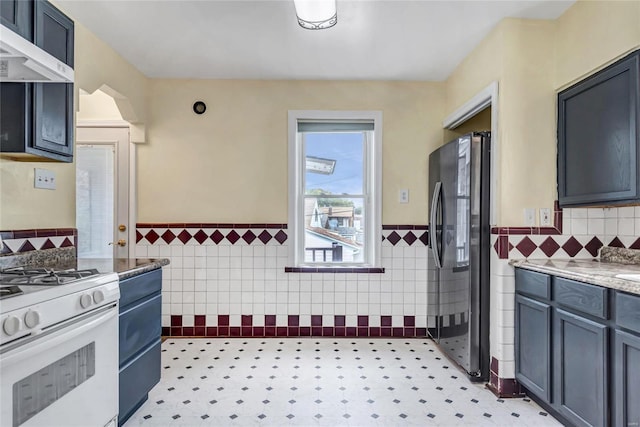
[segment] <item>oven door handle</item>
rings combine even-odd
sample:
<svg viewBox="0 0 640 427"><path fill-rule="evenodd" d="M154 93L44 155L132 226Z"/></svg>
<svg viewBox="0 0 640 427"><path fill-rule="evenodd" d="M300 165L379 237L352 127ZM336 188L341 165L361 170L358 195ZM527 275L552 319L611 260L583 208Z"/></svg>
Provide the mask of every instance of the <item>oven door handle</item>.
<svg viewBox="0 0 640 427"><path fill-rule="evenodd" d="M82 319L82 323L77 323L69 325L62 325L57 329L37 335L33 336L29 342L19 345L13 349L7 349L6 353L1 354L0 360L0 364L8 365L17 360L23 359L35 354L46 351L78 336L84 334L118 316L117 305L111 305L98 311L90 317Z"/></svg>

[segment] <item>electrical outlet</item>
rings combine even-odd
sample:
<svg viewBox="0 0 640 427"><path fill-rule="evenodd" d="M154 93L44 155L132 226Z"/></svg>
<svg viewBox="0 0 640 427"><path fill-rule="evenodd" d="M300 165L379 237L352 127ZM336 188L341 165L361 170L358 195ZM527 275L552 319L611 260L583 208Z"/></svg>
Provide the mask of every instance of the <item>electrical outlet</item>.
<svg viewBox="0 0 640 427"><path fill-rule="evenodd" d="M35 188L55 190L56 188L56 183L55 172L51 170L35 168L34 173L34 186Z"/></svg>
<svg viewBox="0 0 640 427"><path fill-rule="evenodd" d="M539 214L540 216L540 226L551 226L550 209L548 208L540 208Z"/></svg>
<svg viewBox="0 0 640 427"><path fill-rule="evenodd" d="M399 203L408 203L409 201L409 190L407 189L403 189L399 190L399 196L398 194L399 199Z"/></svg>
<svg viewBox="0 0 640 427"><path fill-rule="evenodd" d="M531 226L531 227L535 226L535 213L536 209L534 208L525 208L524 211L524 225L527 226Z"/></svg>

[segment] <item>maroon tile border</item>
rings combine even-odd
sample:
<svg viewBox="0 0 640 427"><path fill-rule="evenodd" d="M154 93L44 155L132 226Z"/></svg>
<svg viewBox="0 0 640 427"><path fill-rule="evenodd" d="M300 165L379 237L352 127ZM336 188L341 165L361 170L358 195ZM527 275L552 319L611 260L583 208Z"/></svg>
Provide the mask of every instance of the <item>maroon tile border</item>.
<svg viewBox="0 0 640 427"><path fill-rule="evenodd" d="M212 228L232 229L236 228L245 229L252 228L281 229L287 229L288 224L272 223L137 223L135 228L172 228L176 229L185 228L199 229L203 228L207 228L214 229Z"/></svg>
<svg viewBox="0 0 640 427"><path fill-rule="evenodd" d="M18 239L40 237L65 236L77 236L78 234L77 229L73 228L51 228L47 229L40 229L18 230L4 230L0 231L0 238L3 240Z"/></svg>
<svg viewBox="0 0 640 427"><path fill-rule="evenodd" d="M558 201L554 201L554 221L552 227L491 227L491 234L504 235L561 235L563 227L563 216L562 210L559 206Z"/></svg>
<svg viewBox="0 0 640 427"><path fill-rule="evenodd" d="M500 259L508 259L511 250L516 249L526 258L532 254L536 249L540 249L549 258L562 249L568 258L573 258L584 248L595 258L600 247L606 244L606 242L601 242L595 235L584 247L574 236L569 236L568 240L561 245L551 236L562 235L563 225L563 212L556 200L554 206L554 227L495 227L491 228L491 234L499 236L493 247ZM535 244L532 240L526 237L530 235L546 235L550 236L539 245ZM615 236L607 246L624 247L624 244ZM514 236L519 235L525 236L514 245L509 240L509 236ZM640 248L640 237L628 247L631 249Z"/></svg>
<svg viewBox="0 0 640 427"><path fill-rule="evenodd" d="M523 395L524 393L519 383L515 379L509 378L499 378L499 360L492 356L490 364L490 377L489 381L485 386L497 396L502 398L519 397Z"/></svg>
<svg viewBox="0 0 640 427"><path fill-rule="evenodd" d="M361 273L385 273L385 268L376 268L358 267L354 268L332 267L321 267L317 268L311 267L285 267L285 272L294 273Z"/></svg>
<svg viewBox="0 0 640 427"><path fill-rule="evenodd" d="M428 230L428 225L382 225L382 229L385 230Z"/></svg>
<svg viewBox="0 0 640 427"><path fill-rule="evenodd" d="M523 256L527 259L536 249L540 249L546 257L551 257L561 250L564 252L563 257L574 258L583 248L594 258L598 256L598 251L602 246L619 247L624 248L625 246L619 238L615 237L607 243L602 241L596 236L592 237L589 242L583 245L574 237L570 236L562 245L554 239L554 236L549 236L541 244L536 244L526 235L515 244L511 243L508 235L499 235L493 246L500 259L508 259L511 251L515 249L519 252L518 257ZM640 248L640 237L627 247L631 249L636 249Z"/></svg>
<svg viewBox="0 0 640 427"><path fill-rule="evenodd" d="M276 315L265 315L265 326L253 326L254 315L241 315L241 325L229 325L229 315L218 315L218 326L207 326L205 323L206 315L195 315L195 326L191 327L183 326L183 320L181 315L171 315L171 326L162 328L162 334L166 337L269 337L299 337L303 336L324 337L427 337L426 328L415 328L415 316L404 316L402 327L391 327L391 316L380 316L380 326L376 327L370 326L372 316L361 315L357 317L357 326L345 326L345 315L334 315L334 326L324 326L322 323L323 315L311 315L311 325L299 326L299 315L289 315L287 319L288 325L276 325Z"/></svg>
<svg viewBox="0 0 640 427"><path fill-rule="evenodd" d="M0 231L0 238L3 242L0 246L0 255L5 256L18 254L33 251L57 248L76 247L78 233L76 228L48 228L46 229L7 230ZM67 237L57 247L49 238L36 247L35 242L28 240L33 238L56 237ZM6 244L7 240L27 239L16 251L12 251L10 247Z"/></svg>
<svg viewBox="0 0 640 427"><path fill-rule="evenodd" d="M201 223L138 223L136 231L136 243L146 240L149 244L162 243L171 244L179 241L184 244L194 241L201 245L209 240L218 245L225 240L234 245L241 240L249 244L266 244L273 239L282 245L288 238L286 224L253 223L249 224ZM428 225L383 225L382 241L395 246L403 240L409 246L421 243L428 246Z"/></svg>

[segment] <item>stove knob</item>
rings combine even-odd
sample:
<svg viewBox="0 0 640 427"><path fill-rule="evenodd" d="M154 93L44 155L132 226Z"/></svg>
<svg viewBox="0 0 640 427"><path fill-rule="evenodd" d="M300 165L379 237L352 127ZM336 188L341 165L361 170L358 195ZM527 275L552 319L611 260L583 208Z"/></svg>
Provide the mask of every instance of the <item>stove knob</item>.
<svg viewBox="0 0 640 427"><path fill-rule="evenodd" d="M18 332L20 328L21 324L21 322L19 318L15 316L10 316L4 320L3 325L3 329L6 334L10 336L11 336Z"/></svg>
<svg viewBox="0 0 640 427"><path fill-rule="evenodd" d="M40 316L39 312L31 310L30 310L25 314L24 319L24 321L25 325L29 328L33 328L37 326L40 322Z"/></svg>
<svg viewBox="0 0 640 427"><path fill-rule="evenodd" d="M90 306L92 303L93 302L92 299L91 295L87 294L83 294L80 298L80 304L82 308L86 308Z"/></svg>
<svg viewBox="0 0 640 427"><path fill-rule="evenodd" d="M102 303L105 299L105 295L103 291L101 290L97 290L93 292L93 299L96 304L98 304Z"/></svg>

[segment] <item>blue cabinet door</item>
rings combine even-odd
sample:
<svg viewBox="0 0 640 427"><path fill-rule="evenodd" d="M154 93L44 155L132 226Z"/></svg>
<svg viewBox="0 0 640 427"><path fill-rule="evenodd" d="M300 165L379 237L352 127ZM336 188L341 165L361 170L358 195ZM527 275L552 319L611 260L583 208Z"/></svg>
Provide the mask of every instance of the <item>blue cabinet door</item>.
<svg viewBox="0 0 640 427"><path fill-rule="evenodd" d="M608 338L608 330L607 326L557 308L555 313L554 330L554 404L559 412L576 426L606 426L609 422L609 409Z"/></svg>
<svg viewBox="0 0 640 427"><path fill-rule="evenodd" d="M558 194L560 206L595 205L605 203L618 204L640 199L640 175L638 171L640 156L640 125L639 121L640 95L640 51L635 53L569 88L558 95Z"/></svg>
<svg viewBox="0 0 640 427"><path fill-rule="evenodd" d="M515 327L515 347L516 379L530 391L546 402L551 403L551 306L517 294L516 298Z"/></svg>
<svg viewBox="0 0 640 427"><path fill-rule="evenodd" d="M0 0L0 23L24 38L30 41L33 41L33 1L17 0Z"/></svg>
<svg viewBox="0 0 640 427"><path fill-rule="evenodd" d="M614 388L615 398L613 399L615 407L614 409L615 419L613 425L626 426L640 426L640 336L617 330L616 329L614 339L614 368L613 372L615 385Z"/></svg>

